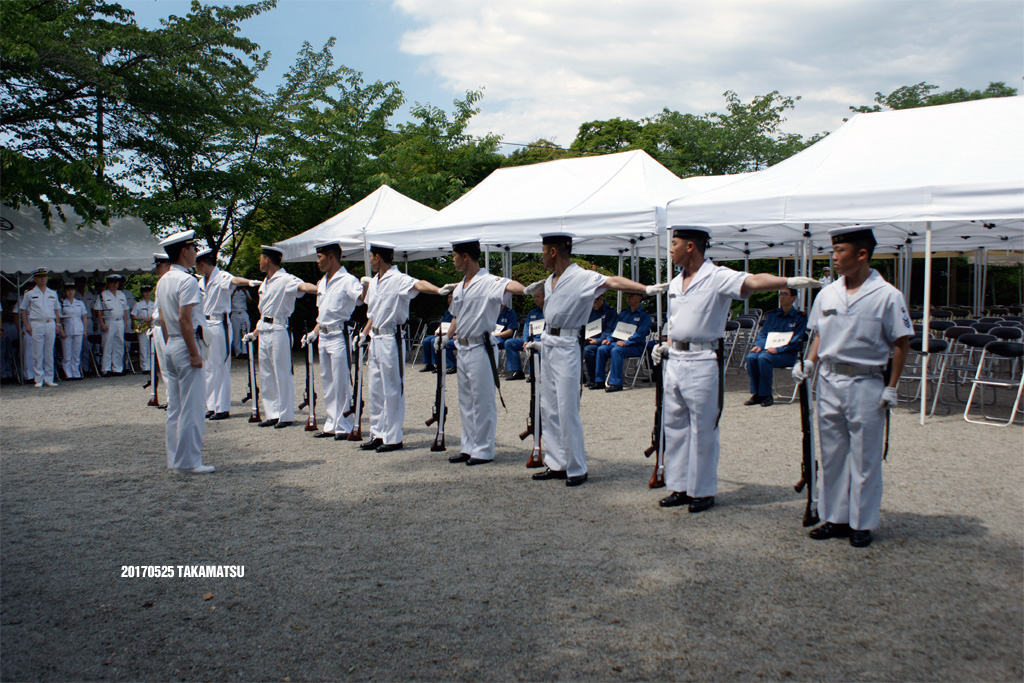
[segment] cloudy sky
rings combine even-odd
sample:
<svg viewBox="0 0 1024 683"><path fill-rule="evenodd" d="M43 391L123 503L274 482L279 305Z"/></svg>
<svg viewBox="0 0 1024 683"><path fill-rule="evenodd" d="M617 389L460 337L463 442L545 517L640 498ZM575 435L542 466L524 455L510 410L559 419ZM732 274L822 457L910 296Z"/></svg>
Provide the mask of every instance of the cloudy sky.
<svg viewBox="0 0 1024 683"><path fill-rule="evenodd" d="M451 101L469 89L485 88L471 133L495 132L509 142L530 142L543 137L567 147L581 122L616 117L639 119L666 108L694 114L725 110L723 92L733 90L744 100L773 91L800 98L784 129L805 135L838 128L850 105L871 104L876 91L887 93L899 86L925 81L946 88L980 89L997 80L1024 91L1024 4L1018 0L721 0L711 3L682 0L280 0L276 9L242 25L242 32L274 55L263 85L272 89L305 39L318 48L332 35L337 37L336 61L363 72L367 80L398 80L409 101L427 102L451 110ZM185 0L122 0L145 26L155 24L159 17L188 12Z"/></svg>

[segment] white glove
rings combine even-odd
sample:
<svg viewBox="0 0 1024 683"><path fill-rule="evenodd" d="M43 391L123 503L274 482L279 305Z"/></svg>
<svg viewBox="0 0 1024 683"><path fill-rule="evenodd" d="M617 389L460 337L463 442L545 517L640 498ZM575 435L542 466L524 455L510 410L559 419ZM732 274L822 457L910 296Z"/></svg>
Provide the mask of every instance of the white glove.
<svg viewBox="0 0 1024 683"><path fill-rule="evenodd" d="M249 287L257 287L261 286L262 282L261 280L249 280Z"/></svg>
<svg viewBox="0 0 1024 683"><path fill-rule="evenodd" d="M669 283L659 283L661 284L649 285L646 288L646 296L654 296L658 294L666 291L669 287Z"/></svg>
<svg viewBox="0 0 1024 683"><path fill-rule="evenodd" d="M438 294L445 296L454 291L458 283L447 283L439 288Z"/></svg>
<svg viewBox="0 0 1024 683"><path fill-rule="evenodd" d="M882 408L895 408L898 402L897 391L895 387L886 387L882 394L879 407Z"/></svg>
<svg viewBox="0 0 1024 683"><path fill-rule="evenodd" d="M786 286L793 289L810 288L819 288L822 286L820 282L814 278L799 276L786 278Z"/></svg>
<svg viewBox="0 0 1024 683"><path fill-rule="evenodd" d="M525 344L524 348L530 351L540 352L543 346L541 341L530 341Z"/></svg>
<svg viewBox="0 0 1024 683"><path fill-rule="evenodd" d="M362 276L364 277L360 278L360 282L364 287L369 285L372 279L368 276Z"/></svg>
<svg viewBox="0 0 1024 683"><path fill-rule="evenodd" d="M659 364L664 357L667 357L670 347L668 343L660 343L652 348L652 359L655 364Z"/></svg>
<svg viewBox="0 0 1024 683"><path fill-rule="evenodd" d="M792 377L795 382L801 382L805 379L813 375L815 365L813 361L807 360L799 361L793 366L791 373Z"/></svg>
<svg viewBox="0 0 1024 683"><path fill-rule="evenodd" d="M366 333L361 333L358 338L358 344L366 347L369 343L369 335Z"/></svg>
<svg viewBox="0 0 1024 683"><path fill-rule="evenodd" d="M532 296L535 293L543 288L546 280L540 280L528 285L524 289L524 295Z"/></svg>
<svg viewBox="0 0 1024 683"><path fill-rule="evenodd" d="M446 342L447 338L445 335L435 335L433 344L435 349L439 351Z"/></svg>
<svg viewBox="0 0 1024 683"><path fill-rule="evenodd" d="M242 342L246 343L250 343L256 340L257 336L255 332L250 332L243 336Z"/></svg>

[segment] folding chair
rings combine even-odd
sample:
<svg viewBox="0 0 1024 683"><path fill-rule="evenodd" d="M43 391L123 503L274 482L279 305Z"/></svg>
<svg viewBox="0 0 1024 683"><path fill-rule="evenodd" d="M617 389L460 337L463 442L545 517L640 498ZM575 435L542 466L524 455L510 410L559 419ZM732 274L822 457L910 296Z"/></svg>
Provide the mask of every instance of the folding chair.
<svg viewBox="0 0 1024 683"><path fill-rule="evenodd" d="M138 334L134 332L127 332L125 335L125 343L124 356L126 364L132 374L137 374L134 363L131 356L133 350L139 353Z"/></svg>
<svg viewBox="0 0 1024 683"><path fill-rule="evenodd" d="M794 402L797 398L799 386L798 383L792 381L792 369L796 363L786 366L780 366L773 369L773 388L775 397L779 402L788 404ZM803 340L800 344L797 354L796 362L801 362L804 356L804 347L807 340ZM779 376L778 371L783 371L783 382L779 382ZM780 386L786 386L785 392L780 389ZM792 385L792 390L790 390L787 381Z"/></svg>
<svg viewBox="0 0 1024 683"><path fill-rule="evenodd" d="M1024 335L1024 330L1018 327L1004 326L998 326L988 332L1002 341L1020 341Z"/></svg>
<svg viewBox="0 0 1024 683"><path fill-rule="evenodd" d="M930 330L933 336L941 337L944 331L955 326L953 322L949 320L933 320L930 324Z"/></svg>
<svg viewBox="0 0 1024 683"><path fill-rule="evenodd" d="M653 332L648 335L646 340L643 352L638 356L624 359L623 374L625 380L629 379L631 370L633 374L630 384L630 388L634 387L637 380L641 374L645 375L643 381L648 383L652 381L653 373L653 369L651 365L649 355L646 348L649 341L656 339L657 333Z"/></svg>
<svg viewBox="0 0 1024 683"><path fill-rule="evenodd" d="M433 318L419 324L418 332L415 339L411 341L408 356L414 362L419 355L425 336L433 333L440 323L440 318Z"/></svg>
<svg viewBox="0 0 1024 683"><path fill-rule="evenodd" d="M1004 322L1004 318L1000 317L983 317L978 320L979 323L1000 323Z"/></svg>
<svg viewBox="0 0 1024 683"><path fill-rule="evenodd" d="M95 350L95 345L102 345L102 335L94 333L90 335L86 335L85 342L88 346L89 358L92 364L93 370L96 376L101 376L101 366L99 361L97 360Z"/></svg>
<svg viewBox="0 0 1024 683"><path fill-rule="evenodd" d="M1024 344L1018 342L1000 341L992 341L985 345L980 357L964 413L964 418L967 422L997 426L1008 426L1014 423L1019 411L1024 384L1024 375L1021 371L1021 360L1024 355ZM987 386L993 388L993 395L1000 389L1016 390L1014 401L1008 417L1005 421L999 418L994 418L984 411L984 400L982 388L981 408L984 419L971 419L970 414L976 389ZM995 397L992 405L999 403Z"/></svg>
<svg viewBox="0 0 1024 683"><path fill-rule="evenodd" d="M971 326L979 333L988 334L993 328L1001 326L1001 323L976 321Z"/></svg>
<svg viewBox="0 0 1024 683"><path fill-rule="evenodd" d="M930 356L927 373L922 373L923 366L922 351L925 347L923 338L919 337L910 340L910 355L898 384L897 389L905 383L918 382L917 388L912 397L908 392L904 401L913 402L919 399L923 382L933 383L932 403L928 415L933 415L937 406L939 390L943 381L948 359L947 352L950 346L949 342L943 339L928 338L927 350Z"/></svg>

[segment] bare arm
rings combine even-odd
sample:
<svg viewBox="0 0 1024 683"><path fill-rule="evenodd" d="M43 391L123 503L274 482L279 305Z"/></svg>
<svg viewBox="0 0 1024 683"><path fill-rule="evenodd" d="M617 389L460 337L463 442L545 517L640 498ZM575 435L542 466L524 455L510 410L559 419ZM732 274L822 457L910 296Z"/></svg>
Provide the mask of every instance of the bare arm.
<svg viewBox="0 0 1024 683"><path fill-rule="evenodd" d="M179 323L181 334L189 353L190 363L193 367L200 368L203 366L202 357L195 338L195 330L191 323L192 317L193 304L179 305ZM187 325L180 323L183 321L188 321Z"/></svg>
<svg viewBox="0 0 1024 683"><path fill-rule="evenodd" d="M897 385L906 363L909 352L909 337L905 336L895 340L892 358L892 367L888 386L895 388Z"/></svg>
<svg viewBox="0 0 1024 683"><path fill-rule="evenodd" d="M741 294L745 299L751 292L766 291L776 291L787 287L787 278L773 275L766 273L761 273L748 276L744 281L741 288Z"/></svg>
<svg viewBox="0 0 1024 683"><path fill-rule="evenodd" d="M647 291L646 285L641 284L630 279L620 276L611 276L606 279L604 285L608 289L645 295Z"/></svg>
<svg viewBox="0 0 1024 683"><path fill-rule="evenodd" d="M819 339L820 339L818 335L814 335L813 340L812 340L806 356L806 359L811 361L817 363L819 359L818 354Z"/></svg>
<svg viewBox="0 0 1024 683"><path fill-rule="evenodd" d="M298 289L301 292L305 294L317 294L317 286L313 284L302 282L304 283L299 284Z"/></svg>
<svg viewBox="0 0 1024 683"><path fill-rule="evenodd" d="M524 295L525 286L521 283L517 281L513 280L508 283L505 289L505 291L514 295Z"/></svg>
<svg viewBox="0 0 1024 683"><path fill-rule="evenodd" d="M431 283L424 280L417 280L413 287L417 292L439 295L439 288Z"/></svg>
<svg viewBox="0 0 1024 683"><path fill-rule="evenodd" d="M249 287L253 281L249 279L240 277L231 277L231 284L236 287L238 286Z"/></svg>

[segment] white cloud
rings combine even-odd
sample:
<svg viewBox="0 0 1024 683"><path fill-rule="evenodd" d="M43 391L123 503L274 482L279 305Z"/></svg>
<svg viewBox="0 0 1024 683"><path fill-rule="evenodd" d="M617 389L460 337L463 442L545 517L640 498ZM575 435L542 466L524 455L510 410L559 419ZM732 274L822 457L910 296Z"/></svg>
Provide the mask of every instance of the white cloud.
<svg viewBox="0 0 1024 683"><path fill-rule="evenodd" d="M395 0L395 5L419 27L402 36L401 50L424 60L421 68L437 78L457 97L468 89L485 88L481 114L474 119L472 133L496 132L510 142L526 142L543 137L570 144L581 122L615 117L642 118L667 108L690 113L724 110L723 91L734 90L744 100L773 91L801 97L785 129L804 134L838 128L850 105L870 104L876 92L925 81L947 88L982 88L995 79L1020 88L1024 62L1024 5L1016 0L893 0L729 0L710 3L660 0Z"/></svg>

